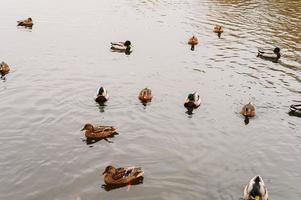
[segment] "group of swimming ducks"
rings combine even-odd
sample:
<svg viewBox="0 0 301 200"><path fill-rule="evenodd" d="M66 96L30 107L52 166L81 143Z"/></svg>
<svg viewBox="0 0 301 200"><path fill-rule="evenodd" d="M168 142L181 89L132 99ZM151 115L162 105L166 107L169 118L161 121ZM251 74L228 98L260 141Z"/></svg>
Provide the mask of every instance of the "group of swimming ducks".
<svg viewBox="0 0 301 200"><path fill-rule="evenodd" d="M106 167L103 173L106 186L113 188L125 186L131 184L137 184L142 183L144 171L138 167L128 167L116 168L110 165ZM259 176L253 177L244 189L243 200L268 200L268 191L261 177ZM85 131L86 138L90 140L98 140L110 138L117 134L117 129L112 126L85 124L81 131ZM201 98L197 92L189 93L184 102L184 105L190 113L201 105ZM127 54L131 54L131 42L127 40L124 42L111 42L111 50L115 52L123 52ZM258 50L258 55L256 56L277 62L280 57L280 50L277 46L272 52L268 52L265 50ZM249 103L243 106L240 112L245 118L245 122L247 123L249 118L256 116L255 107L250 101ZM153 96L151 89L145 88L139 92L138 99L145 105L152 100ZM95 101L102 105L109 100L109 95L107 91L104 87L100 87L97 92L97 95ZM28 19L17 21L17 25L32 29L33 24L33 20L29 17ZM10 70L9 65L4 62L0 62L0 73L3 78ZM194 50L195 46L198 45L198 39L194 36L188 39L188 44L191 45L191 50ZM223 27L217 25L214 27L213 32L217 33L219 39L224 31ZM299 107L294 107L291 109L299 109Z"/></svg>

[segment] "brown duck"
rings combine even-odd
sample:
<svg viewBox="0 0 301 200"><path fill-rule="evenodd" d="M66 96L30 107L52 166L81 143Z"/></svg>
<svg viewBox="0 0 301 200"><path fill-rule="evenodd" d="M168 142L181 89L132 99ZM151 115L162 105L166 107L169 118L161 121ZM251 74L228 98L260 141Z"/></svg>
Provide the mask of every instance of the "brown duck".
<svg viewBox="0 0 301 200"><path fill-rule="evenodd" d="M85 132L86 139L104 139L112 137L117 134L117 129L111 126L105 126L97 125L93 126L92 124L85 124L85 125L81 131L87 130Z"/></svg>
<svg viewBox="0 0 301 200"><path fill-rule="evenodd" d="M30 29L33 25L33 21L32 18L29 17L28 19L17 21L18 24L16 25L19 26L30 27Z"/></svg>
<svg viewBox="0 0 301 200"><path fill-rule="evenodd" d="M147 88L145 88L141 90L138 97L141 102L146 103L151 101L153 96L152 93L151 89Z"/></svg>
<svg viewBox="0 0 301 200"><path fill-rule="evenodd" d="M254 117L256 114L255 110L255 106L250 102L249 103L243 106L240 113L246 117Z"/></svg>
<svg viewBox="0 0 301 200"><path fill-rule="evenodd" d="M0 65L0 72L1 76L4 76L9 73L10 69L8 65L4 62L1 62Z"/></svg>
<svg viewBox="0 0 301 200"><path fill-rule="evenodd" d="M213 30L214 33L217 33L219 38L221 37L221 35L224 31L222 26L218 25L216 25Z"/></svg>
<svg viewBox="0 0 301 200"><path fill-rule="evenodd" d="M103 173L104 177L104 181L106 185L111 186L123 186L129 184L134 184L140 181L143 177L144 172L141 168L135 167L128 167L116 168L110 165L109 167L108 165Z"/></svg>

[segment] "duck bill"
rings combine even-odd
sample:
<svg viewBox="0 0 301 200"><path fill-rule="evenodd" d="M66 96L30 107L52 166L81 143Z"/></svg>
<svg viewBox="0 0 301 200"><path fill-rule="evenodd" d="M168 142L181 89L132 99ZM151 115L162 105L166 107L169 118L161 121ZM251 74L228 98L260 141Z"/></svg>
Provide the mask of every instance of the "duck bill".
<svg viewBox="0 0 301 200"><path fill-rule="evenodd" d="M86 130L85 129L85 127L80 130L82 131Z"/></svg>
<svg viewBox="0 0 301 200"><path fill-rule="evenodd" d="M259 196L255 196L255 200L260 200L260 197Z"/></svg>
<svg viewBox="0 0 301 200"><path fill-rule="evenodd" d="M101 174L104 175L105 175L106 171L105 171Z"/></svg>

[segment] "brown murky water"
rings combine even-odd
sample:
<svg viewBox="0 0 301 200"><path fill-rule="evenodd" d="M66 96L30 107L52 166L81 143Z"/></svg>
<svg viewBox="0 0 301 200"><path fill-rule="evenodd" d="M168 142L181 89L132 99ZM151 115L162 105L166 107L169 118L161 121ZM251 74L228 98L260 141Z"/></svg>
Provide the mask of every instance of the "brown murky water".
<svg viewBox="0 0 301 200"><path fill-rule="evenodd" d="M270 193L270 199L288 199L295 200L301 198L301 143L300 118L288 115L288 106L301 100L301 5L299 0L277 1L210 0L205 1L113 0L108 1L92 0L81 1L61 0L1 0L1 6L0 59L11 65L11 71L6 80L0 82L0 186L0 199L27 200L42 200L151 199L177 199L238 200L242 195L243 188L250 178L257 174L263 176ZM119 166L140 165L145 171L144 183L136 186L107 191L101 188L103 182L100 174L107 164ZM109 142L102 141L86 146L80 129L87 122L118 126L120 134ZM257 47L280 47L283 55L279 64L256 58ZM202 106L190 116L185 113L183 102L187 93L195 90L201 94ZM127 40L132 40L134 48L132 55L113 53L109 49L111 41ZM257 116L246 126L238 111L242 105L251 100L257 107ZM99 85L105 86L112 97L105 108L101 108L92 100ZM152 88L155 97L147 107L143 107L137 99L138 91L146 86ZM16 20L32 16L35 24L31 31L15 27ZM200 43L192 53L186 44L187 40L193 33L199 38ZM220 40L212 31L214 24L224 25L225 31Z"/></svg>

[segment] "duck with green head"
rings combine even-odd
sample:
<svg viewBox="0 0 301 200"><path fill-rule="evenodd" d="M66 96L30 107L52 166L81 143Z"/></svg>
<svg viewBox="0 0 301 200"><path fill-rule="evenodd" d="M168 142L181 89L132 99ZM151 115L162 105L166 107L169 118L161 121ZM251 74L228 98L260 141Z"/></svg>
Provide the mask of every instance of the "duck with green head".
<svg viewBox="0 0 301 200"><path fill-rule="evenodd" d="M100 87L97 92L97 97L96 95L95 101L99 103L100 104L102 104L106 102L106 100L107 102L109 98L109 94L108 94L106 89L104 87Z"/></svg>
<svg viewBox="0 0 301 200"><path fill-rule="evenodd" d="M185 100L184 103L184 107L189 108L195 109L199 107L201 103L201 99L198 93L196 92L192 93L188 94L188 95Z"/></svg>
<svg viewBox="0 0 301 200"><path fill-rule="evenodd" d="M273 62L279 62L277 61L281 58L280 49L281 48L276 47L272 50L268 49L264 50L262 49L258 49L258 52L257 57L259 57L263 59L272 61Z"/></svg>
<svg viewBox="0 0 301 200"><path fill-rule="evenodd" d="M130 54L132 46L131 47L131 42L128 40L124 42L111 42L111 50L117 52L123 52L127 54Z"/></svg>
<svg viewBox="0 0 301 200"><path fill-rule="evenodd" d="M245 187L244 189L243 200L268 200L268 192L266 187L264 183L262 178L258 175L254 177L253 177Z"/></svg>

